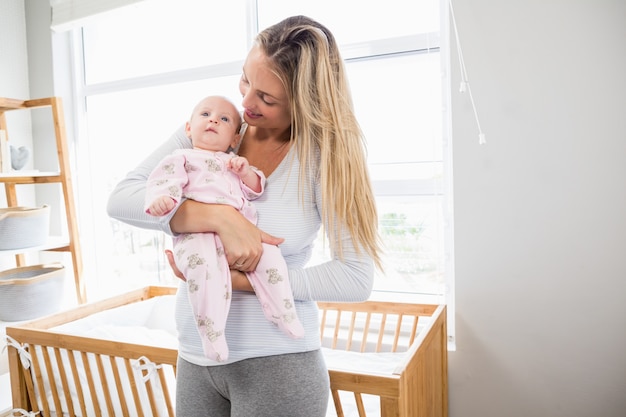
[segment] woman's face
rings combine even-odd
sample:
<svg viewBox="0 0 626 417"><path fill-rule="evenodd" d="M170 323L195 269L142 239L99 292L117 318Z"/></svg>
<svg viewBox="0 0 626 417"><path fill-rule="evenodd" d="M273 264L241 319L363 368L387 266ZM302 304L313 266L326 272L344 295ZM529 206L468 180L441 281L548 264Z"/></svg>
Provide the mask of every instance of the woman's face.
<svg viewBox="0 0 626 417"><path fill-rule="evenodd" d="M269 129L288 129L291 123L291 118L287 94L280 80L270 69L270 65L267 58L258 46L254 46L250 51L244 64L239 86L242 97L242 105L244 109L244 119L249 125Z"/></svg>

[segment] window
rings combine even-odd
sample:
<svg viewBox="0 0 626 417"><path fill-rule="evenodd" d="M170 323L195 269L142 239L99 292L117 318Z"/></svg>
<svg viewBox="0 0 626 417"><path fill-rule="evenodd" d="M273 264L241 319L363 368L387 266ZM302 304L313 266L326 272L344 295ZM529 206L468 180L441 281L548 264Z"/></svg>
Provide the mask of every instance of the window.
<svg viewBox="0 0 626 417"><path fill-rule="evenodd" d="M327 0L312 2L288 0L226 1L217 8L209 2L152 0L126 7L75 29L77 67L85 71L78 79L79 102L84 103L78 146L78 193L86 273L91 300L142 285L175 282L162 252L171 240L162 233L136 229L108 218L105 209L109 193L121 178L188 118L189 106L205 92L224 94L239 103L237 84L245 54L255 33L291 14L307 14L331 28L340 43L352 87L357 115L368 140L368 161L379 207L381 232L386 245L385 274L377 277L373 298L387 298L426 302L445 302L451 291L451 227L449 175L446 171L451 153L446 145L445 112L445 63L440 54L440 0L389 0L384 7L368 0L340 2ZM141 20L140 30L134 23Z"/></svg>

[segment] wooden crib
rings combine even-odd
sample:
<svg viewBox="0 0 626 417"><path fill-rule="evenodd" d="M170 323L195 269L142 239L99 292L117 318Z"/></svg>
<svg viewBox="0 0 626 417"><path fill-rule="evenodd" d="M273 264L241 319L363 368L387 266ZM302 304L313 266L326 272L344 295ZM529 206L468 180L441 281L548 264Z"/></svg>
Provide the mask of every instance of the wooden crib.
<svg viewBox="0 0 626 417"><path fill-rule="evenodd" d="M342 356L337 364L329 364L331 391L338 417L344 417L340 391L352 393L359 417L370 416L365 411L363 395L372 395L378 397L379 411L373 415L385 417L447 417L447 351L446 306L369 301L360 303L319 303L321 311L321 329L322 345L333 350L344 350L354 357L357 367L348 366L349 358ZM386 371L373 360L386 352L393 369ZM331 352L326 352L327 357L331 357ZM419 322L425 322L422 327Z"/></svg>
<svg viewBox="0 0 626 417"><path fill-rule="evenodd" d="M41 416L67 415L72 416L174 416L174 390L177 354L176 349L101 339L65 333L51 328L91 316L100 312L175 293L175 288L151 286L13 327L6 327L13 408L39 412ZM332 396L337 416L343 417L346 409L352 407L359 417L366 417L366 403L376 398L376 410L367 416L400 417L447 417L447 357L446 308L442 305L423 305L369 301L362 303L320 303L322 342L329 369ZM374 358L381 360L381 354L393 370L382 370L376 365L368 367ZM331 356L340 353L353 359L357 369L349 369L347 357L340 357L337 365L333 365Z"/></svg>

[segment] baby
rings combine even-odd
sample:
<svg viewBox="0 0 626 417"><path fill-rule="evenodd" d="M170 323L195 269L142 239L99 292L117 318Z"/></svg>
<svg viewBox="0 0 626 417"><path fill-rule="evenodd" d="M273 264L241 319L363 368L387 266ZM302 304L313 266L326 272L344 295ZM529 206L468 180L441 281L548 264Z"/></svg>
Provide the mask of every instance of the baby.
<svg viewBox="0 0 626 417"><path fill-rule="evenodd" d="M240 211L247 219L256 224L257 218L256 209L250 201L259 197L263 192L266 178L262 172L249 165L248 160L229 151L237 147L240 139L241 116L234 105L224 97L210 95L198 103L186 125L186 133L192 142L193 149L178 149L160 162L148 178L145 209L148 214L156 216L166 215L185 199L215 204L228 204ZM176 236L173 242L176 265L186 279L190 303L194 312L206 357L216 361L225 361L228 357L228 348L224 332L232 291L230 270L219 235L213 233L190 233ZM265 317L294 339L303 337L304 329L296 313L292 292L288 278L286 264L277 246L263 244L265 249L255 271L245 273L263 307Z"/></svg>

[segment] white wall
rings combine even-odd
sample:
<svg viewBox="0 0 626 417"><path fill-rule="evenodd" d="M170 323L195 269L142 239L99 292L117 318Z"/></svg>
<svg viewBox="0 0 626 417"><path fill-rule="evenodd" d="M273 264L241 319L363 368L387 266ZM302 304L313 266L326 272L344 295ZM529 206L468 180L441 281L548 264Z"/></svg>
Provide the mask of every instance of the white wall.
<svg viewBox="0 0 626 417"><path fill-rule="evenodd" d="M487 144L478 146L477 130L467 95L458 94L459 70L452 50L454 157L457 351L450 353L450 417L624 417L626 406L626 214L626 3L621 0L521 0L515 1L453 0L469 77ZM6 69L4 55L0 67L0 94L6 94ZM49 76L49 68L29 66L31 77ZM0 48L7 31L5 24L0 27ZM35 0L40 5L48 0Z"/></svg>
<svg viewBox="0 0 626 417"><path fill-rule="evenodd" d="M20 98L28 95L29 90L28 79L28 70L27 49L25 31L25 13L23 0L1 0L0 5L0 97Z"/></svg>
<svg viewBox="0 0 626 417"><path fill-rule="evenodd" d="M32 99L60 95L53 76L49 0L0 0L0 96L18 99ZM30 111L15 111L6 113L10 143L16 147L25 146L30 150L29 160L24 169L37 169L43 171L58 171L57 154L52 116L49 107ZM45 204L51 206L50 233L57 235L66 234L66 222L60 185L17 186L18 203L23 206L41 206ZM29 264L70 258L66 254L58 253L41 256L35 253L27 253L27 260ZM14 267L13 257L9 258L0 256L0 268ZM0 207L6 207L4 187L0 187ZM67 88L62 94L67 98Z"/></svg>
<svg viewBox="0 0 626 417"><path fill-rule="evenodd" d="M20 99L25 99L29 97L29 70L27 51L27 44L25 32L25 13L23 0L1 0L0 5L0 97ZM6 112L7 123L10 130L9 139L14 146L26 146L31 147L32 136L30 130L30 115L22 112ZM5 192L0 186L0 207L6 206ZM31 168L32 164L26 167Z"/></svg>
<svg viewBox="0 0 626 417"><path fill-rule="evenodd" d="M19 99L29 99L29 66L27 52L24 0L0 0L0 97ZM9 128L9 139L11 144L17 148L25 146L32 150L31 116L29 112L5 112L7 124ZM35 205L35 197L33 188L17 187L18 198L22 205ZM0 270L15 267L14 257L0 256ZM4 186L0 184L0 207L7 207ZM32 157L24 169L32 169ZM2 361L0 356L0 374L3 370Z"/></svg>
<svg viewBox="0 0 626 417"><path fill-rule="evenodd" d="M626 4L621 0L522 0L517 1L453 0L467 71L487 144L479 146L476 126L467 95L458 94L459 72L456 51L452 51L453 103L457 352L450 352L450 416L455 417L588 417L624 417L626 412Z"/></svg>
<svg viewBox="0 0 626 417"><path fill-rule="evenodd" d="M27 17L26 24L26 32L28 48L30 98L59 96L55 83L53 66L52 43L50 33L50 15L49 0L30 0L23 3ZM33 165L41 170L58 171L59 167L57 159L52 157L57 153L54 131L54 126L50 108L43 108L32 111L33 157ZM59 186L39 186L36 191L38 205L48 204L51 209L50 233L56 235L61 235L65 233L66 227L65 213L63 209L61 190ZM64 100L63 105L66 114L70 109ZM66 117L67 123L72 119ZM65 79L69 78L65 73Z"/></svg>
<svg viewBox="0 0 626 417"><path fill-rule="evenodd" d="M28 95L28 63L26 43L25 29L24 0L2 0L0 3L0 63L0 97L18 98Z"/></svg>

